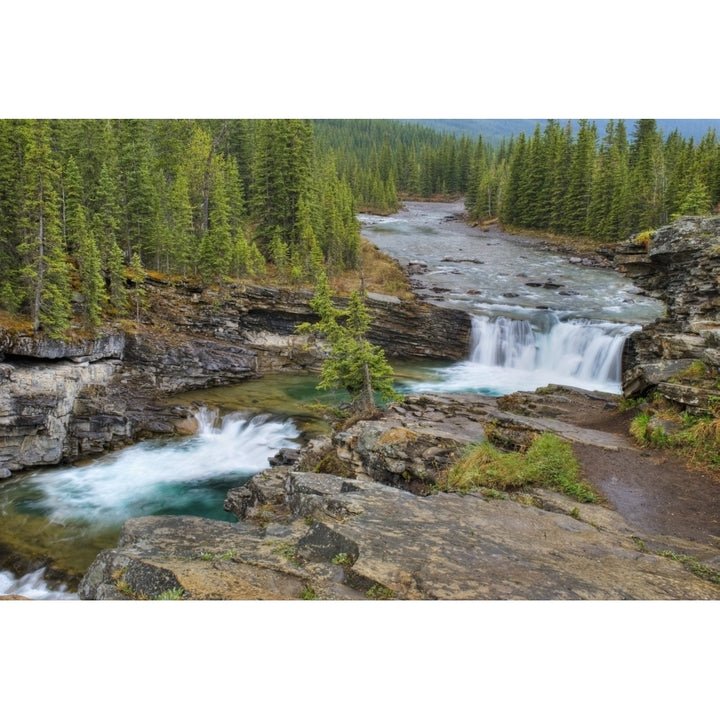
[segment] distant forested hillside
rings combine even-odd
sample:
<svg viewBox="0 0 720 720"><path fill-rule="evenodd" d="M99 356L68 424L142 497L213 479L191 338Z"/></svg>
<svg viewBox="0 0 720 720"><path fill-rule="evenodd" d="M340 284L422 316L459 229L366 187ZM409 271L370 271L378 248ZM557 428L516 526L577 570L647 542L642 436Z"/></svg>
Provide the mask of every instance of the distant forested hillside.
<svg viewBox="0 0 720 720"><path fill-rule="evenodd" d="M481 136L488 142L497 144L504 140L521 133L532 134L537 123L543 128L548 119L419 119L402 121L429 128L441 133L449 132L458 136L465 135L474 138ZM697 143L710 129L720 133L720 119L656 119L657 127L666 136L676 130L683 138L693 138ZM593 119L598 128L604 128L609 120L606 119ZM579 128L579 120L572 120L573 131L577 132ZM623 119L628 127L634 125L635 119Z"/></svg>
<svg viewBox="0 0 720 720"><path fill-rule="evenodd" d="M333 155L339 174L352 187L358 209L387 214L398 209L401 197L446 197L462 195L467 191L473 153L478 140L439 132L419 125L390 120L315 120L315 131L318 144Z"/></svg>

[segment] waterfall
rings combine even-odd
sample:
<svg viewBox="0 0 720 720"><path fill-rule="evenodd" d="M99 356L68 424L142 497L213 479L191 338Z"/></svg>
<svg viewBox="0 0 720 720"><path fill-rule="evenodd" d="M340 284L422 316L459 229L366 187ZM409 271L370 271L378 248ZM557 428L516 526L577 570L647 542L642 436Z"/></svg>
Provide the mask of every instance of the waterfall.
<svg viewBox="0 0 720 720"><path fill-rule="evenodd" d="M614 323L579 320L561 322L555 314L543 315L544 325L534 329L529 320L518 320L505 317L490 318L473 316L472 321L470 361L483 365L548 373L589 383L598 382L602 385L621 383L621 355L625 339L636 327Z"/></svg>
<svg viewBox="0 0 720 720"><path fill-rule="evenodd" d="M0 571L0 595L18 595L35 600L77 600L77 594L68 592L65 585L55 590L50 589L44 579L45 570L44 566L17 579L10 571Z"/></svg>
<svg viewBox="0 0 720 720"><path fill-rule="evenodd" d="M197 503L204 504L204 497L215 480L224 485L237 483L268 467L269 460L280 448L298 446L289 438L297 438L298 432L291 421L233 413L220 417L217 412L204 408L197 412L198 433L190 438L148 441L109 454L89 465L42 471L28 481L37 491L39 498L34 504L53 522L64 523L74 520L91 521L95 523L118 523L128 517L161 513L176 514L180 513L207 514L192 506Z"/></svg>
<svg viewBox="0 0 720 720"><path fill-rule="evenodd" d="M621 357L625 338L640 326L580 319L562 320L559 315L550 311L543 311L528 318L473 316L469 359L441 371L437 381L414 383L410 388L416 392L450 392L469 391L492 395L501 395L520 390L530 391L552 383L617 394L621 392Z"/></svg>
<svg viewBox="0 0 720 720"><path fill-rule="evenodd" d="M33 471L5 483L0 494L0 522L11 521L19 527L36 528L31 542L49 556L62 555L62 569L86 567L100 550L113 545L122 522L127 518L160 514L187 514L234 522L235 518L223 510L223 502L229 489L243 483L253 475L269 467L269 461L281 448L298 447L299 432L291 420L267 415L249 415L235 412L222 416L216 411L201 407L196 414L199 432L189 437L146 441L108 454L88 464ZM74 594L48 588L42 568L17 579L10 571L0 569L0 595L16 593L27 597L53 599L74 599Z"/></svg>

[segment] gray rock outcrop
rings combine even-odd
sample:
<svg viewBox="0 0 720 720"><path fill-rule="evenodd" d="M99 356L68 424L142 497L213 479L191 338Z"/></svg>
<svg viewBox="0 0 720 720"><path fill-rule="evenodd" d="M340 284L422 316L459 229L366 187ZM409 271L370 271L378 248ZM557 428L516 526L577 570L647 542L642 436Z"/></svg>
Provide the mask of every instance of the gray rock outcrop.
<svg viewBox="0 0 720 720"><path fill-rule="evenodd" d="M539 499L554 510L481 496L440 493L424 497L368 480L278 469L252 479L250 492L275 498L274 517L286 512L287 520L236 524L190 517L145 517L126 521L118 548L101 552L80 585L81 599L155 598L163 591L182 590L187 599L720 599L720 588L693 576L676 561L641 551L632 538L634 532L607 508L584 507L578 519L560 495L537 490Z"/></svg>
<svg viewBox="0 0 720 720"><path fill-rule="evenodd" d="M424 396L390 408L383 417L354 423L337 438L322 439L304 450L295 465L277 466L255 476L248 484L230 491L224 507L238 518L238 523L187 517L146 517L126 521L117 547L101 552L82 580L78 594L84 599L142 599L174 591L189 599L459 600L554 599L720 599L720 585L696 576L673 557L647 551L646 545L666 548L671 539L639 532L619 514L606 506L583 504L545 489L527 490L512 499L493 499L478 492L416 494L401 486L418 482L417 492L428 492L429 475L407 480L417 469L408 454L408 443L432 458L446 453L448 434L454 434L455 452L482 438L497 419L533 434L552 428L576 442L612 452L608 433L578 428L562 416L562 408L572 404L581 412L587 401L605 413L606 398L555 387L553 405L546 395L524 397L529 414L511 413L510 404L520 410L520 398L508 404L476 396L474 402L446 396ZM678 539L677 547L718 566L717 549ZM315 471L311 467L331 453L346 458L345 473ZM532 413L541 403L557 415L551 419Z"/></svg>
<svg viewBox="0 0 720 720"><path fill-rule="evenodd" d="M186 284L172 286L147 279L148 308L140 329L112 330L98 338L64 341L0 329L0 479L24 467L69 461L120 446L150 433L174 433L187 414L159 400L178 392L236 383L272 372L295 372L318 369L325 354L322 345L311 338L298 336L294 328L301 322L316 320L309 305L312 293L306 291L245 285L231 286L222 293L212 289L201 290ZM471 324L467 314L383 295L372 295L367 304L374 318L370 339L383 347L389 357L458 359L466 355Z"/></svg>
<svg viewBox="0 0 720 720"><path fill-rule="evenodd" d="M681 217L673 223L658 230L646 241L631 240L619 246L616 259L621 269L642 289L665 304L666 315L629 338L625 346L623 358L623 391L626 396L639 396L652 388L669 398L691 408L705 406L710 395L717 394L716 382L702 383L703 379L714 381L720 370L720 217Z"/></svg>

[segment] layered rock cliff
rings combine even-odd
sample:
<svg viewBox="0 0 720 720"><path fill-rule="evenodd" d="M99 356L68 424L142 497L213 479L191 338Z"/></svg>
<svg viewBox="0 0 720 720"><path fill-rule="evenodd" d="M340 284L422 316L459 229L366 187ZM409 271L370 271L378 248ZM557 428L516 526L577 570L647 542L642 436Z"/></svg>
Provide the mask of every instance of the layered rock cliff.
<svg viewBox="0 0 720 720"><path fill-rule="evenodd" d="M222 292L183 284L174 286L147 279L147 306L139 329L131 325L106 332L99 338L66 342L0 328L0 479L27 466L52 464L108 450L150 433L172 433L187 411L157 401L178 392L235 383L271 372L299 372L317 369L322 359L322 346L294 333L298 323L315 320L309 305L312 292L247 285L230 286ZM375 294L368 299L368 307L374 319L369 339L384 348L390 358L458 359L466 356L471 323L465 313Z"/></svg>
<svg viewBox="0 0 720 720"><path fill-rule="evenodd" d="M626 396L637 396L654 389L669 398L691 408L705 406L711 397L718 395L717 377L720 372L720 217L684 217L658 230L645 240L630 240L619 247L616 259L620 267L641 289L666 304L666 315L632 336L626 343L623 360L623 390Z"/></svg>

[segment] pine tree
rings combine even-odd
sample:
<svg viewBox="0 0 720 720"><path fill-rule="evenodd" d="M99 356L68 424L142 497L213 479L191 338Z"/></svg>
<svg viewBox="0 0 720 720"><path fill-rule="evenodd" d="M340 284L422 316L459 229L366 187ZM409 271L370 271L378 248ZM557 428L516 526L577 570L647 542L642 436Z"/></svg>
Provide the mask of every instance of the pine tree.
<svg viewBox="0 0 720 720"><path fill-rule="evenodd" d="M118 140L119 144L118 159L119 192L121 215L120 233L126 256L130 258L136 249L143 257L155 258L157 250L157 204L159 200L158 189L154 179L153 168L152 148L149 141L150 127L147 121L135 120L120 120L118 124Z"/></svg>
<svg viewBox="0 0 720 720"><path fill-rule="evenodd" d="M209 219L207 232L203 235L200 250L200 270L203 277L206 281L224 281L228 276L232 265L234 246L231 232L230 217L230 206L225 186L225 180L222 166L223 162L221 156L214 156L211 164L210 175L209 204Z"/></svg>
<svg viewBox="0 0 720 720"><path fill-rule="evenodd" d="M500 218L503 223L510 225L522 225L527 219L526 203L521 193L522 184L527 164L527 146L524 133L520 133L514 144Z"/></svg>
<svg viewBox="0 0 720 720"><path fill-rule="evenodd" d="M24 302L25 292L19 277L20 261L17 250L18 241L18 212L21 201L20 191L21 187L22 152L16 120L0 119L0 305L11 312L16 312Z"/></svg>
<svg viewBox="0 0 720 720"><path fill-rule="evenodd" d="M170 231L168 247L168 266L167 271L184 275L188 275L194 264L194 255L195 237L193 223L193 210L190 200L190 190L188 178L184 168L181 168L169 187L168 212L168 224Z"/></svg>
<svg viewBox="0 0 720 720"><path fill-rule="evenodd" d="M276 231L269 245L269 252L270 258L278 273L279 279L286 281L289 275L290 252L287 244L283 239L278 229Z"/></svg>
<svg viewBox="0 0 720 720"><path fill-rule="evenodd" d="M47 121L27 120L20 128L24 142L21 197L19 213L20 242L17 248L21 261L20 275L25 285L31 319L35 330L42 329L55 338L62 336L69 327L71 318L70 295L70 271L62 238L59 197L56 189L59 181L57 167L52 157Z"/></svg>
<svg viewBox="0 0 720 720"><path fill-rule="evenodd" d="M101 272L100 257L94 235L87 227L84 216L84 210L81 206L78 210L77 258L80 277L80 288L84 299L83 312L88 329L94 330L101 323L103 306L106 300L105 287Z"/></svg>
<svg viewBox="0 0 720 720"><path fill-rule="evenodd" d="M696 176L695 170L696 166L695 150L692 139L688 140L681 137L678 131L673 131L668 136L664 144L663 151L667 176L666 200L668 211L671 216L677 214L684 199L687 195Z"/></svg>
<svg viewBox="0 0 720 720"><path fill-rule="evenodd" d="M93 219L93 233L97 240L101 271L103 275L108 293L110 305L121 315L125 313L127 302L125 280L125 263L123 253L118 243L120 223L120 211L118 197L118 189L113 177L107 165L103 164L100 171L99 180L95 196L95 204L97 211Z"/></svg>
<svg viewBox="0 0 720 720"><path fill-rule="evenodd" d="M298 212L300 200L309 191L311 180L312 159L314 150L312 124L302 120L266 120L259 125L253 172L253 183L250 201L251 212L258 223L257 236L263 245L267 245L278 230L284 241L293 249L299 244Z"/></svg>
<svg viewBox="0 0 720 720"><path fill-rule="evenodd" d="M569 171L569 180L563 220L564 231L572 235L579 236L588 233L588 214L590 203L594 164L596 137L596 129L594 123L590 123L586 120L580 120L576 144L573 153Z"/></svg>
<svg viewBox="0 0 720 720"><path fill-rule="evenodd" d="M552 187L550 193L550 200L551 208L549 226L550 231L562 233L566 231L566 223L565 214L570 178L570 171L573 155L572 124L569 120L563 131L554 135L554 148L552 153L553 173Z"/></svg>
<svg viewBox="0 0 720 720"><path fill-rule="evenodd" d="M682 202L679 208L679 215L701 215L710 213L711 205L710 193L704 183L696 177Z"/></svg>
<svg viewBox="0 0 720 720"><path fill-rule="evenodd" d="M132 255L132 259L129 268L129 279L131 283L131 289L130 293L135 312L136 326L139 328L141 324L141 313L146 295L146 292L143 286L146 276L139 251L135 250Z"/></svg>
<svg viewBox="0 0 720 720"><path fill-rule="evenodd" d="M662 147L662 139L655 120L643 119L636 122L630 150L629 161L632 205L631 210L631 223L634 230L646 229L657 227L667 221L665 202L666 176Z"/></svg>
<svg viewBox="0 0 720 720"><path fill-rule="evenodd" d="M64 233L66 246L75 257L78 265L80 280L80 290L83 297L83 313L87 327L92 330L100 324L102 308L105 298L105 289L101 269L100 254L94 237L88 225L85 208L82 202L82 184L79 171L72 155L67 162L64 183L63 221L65 229Z"/></svg>
<svg viewBox="0 0 720 720"><path fill-rule="evenodd" d="M525 209L522 224L529 227L540 229L546 229L549 221L549 207L547 199L548 187L547 179L549 175L550 168L547 155L547 146L540 132L540 125L537 124L532 138L529 143L528 150L527 166L520 181L520 191Z"/></svg>
<svg viewBox="0 0 720 720"><path fill-rule="evenodd" d="M111 121L102 119L56 120L56 157L61 164L65 165L71 156L78 167L79 177L78 186L82 189L80 198L89 219L97 210L95 191L99 184L103 166L114 168L117 161L115 136Z"/></svg>
<svg viewBox="0 0 720 720"><path fill-rule="evenodd" d="M376 407L375 392L385 401L399 398L393 386L394 372L384 356L384 351L367 340L366 334L370 326L370 318L361 293L357 291L352 292L346 311L335 307L330 296L330 291L326 274L320 274L311 306L320 319L314 323L303 323L295 330L301 334L316 332L324 335L330 345L329 355L322 365L319 389L346 389L350 395L353 411L361 414L373 411Z"/></svg>
<svg viewBox="0 0 720 720"><path fill-rule="evenodd" d="M67 250L72 256L77 248L77 240L76 233L77 229L72 226L73 221L77 221L78 209L83 207L83 195L82 182L79 170L73 156L70 156L66 163L61 185L62 191L61 199L62 233Z"/></svg>

